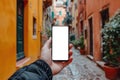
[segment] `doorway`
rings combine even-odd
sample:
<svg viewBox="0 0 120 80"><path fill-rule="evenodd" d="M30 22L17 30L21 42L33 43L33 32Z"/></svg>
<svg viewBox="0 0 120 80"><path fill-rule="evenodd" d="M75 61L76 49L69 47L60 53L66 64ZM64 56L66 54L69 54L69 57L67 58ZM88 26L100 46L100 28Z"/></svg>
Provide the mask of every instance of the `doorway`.
<svg viewBox="0 0 120 80"><path fill-rule="evenodd" d="M80 21L81 33L82 36L83 34L83 21L84 20Z"/></svg>
<svg viewBox="0 0 120 80"><path fill-rule="evenodd" d="M88 18L89 28L89 33L90 35L89 44L90 42L89 47L90 51L90 55L93 56L93 19L91 17L89 20Z"/></svg>
<svg viewBox="0 0 120 80"><path fill-rule="evenodd" d="M104 26L109 20L109 8L107 8L105 9L100 12L101 16L101 18L102 26L100 27L104 28ZM104 52L103 54L104 50L104 46L102 45L103 39L103 35L102 33L101 40L101 47L102 53L102 57L104 57Z"/></svg>

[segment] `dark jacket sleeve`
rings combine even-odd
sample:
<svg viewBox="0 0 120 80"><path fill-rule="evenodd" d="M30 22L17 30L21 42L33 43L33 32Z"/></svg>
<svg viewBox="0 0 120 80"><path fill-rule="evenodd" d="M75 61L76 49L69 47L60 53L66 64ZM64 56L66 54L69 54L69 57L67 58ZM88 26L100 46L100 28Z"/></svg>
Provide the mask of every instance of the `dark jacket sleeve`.
<svg viewBox="0 0 120 80"><path fill-rule="evenodd" d="M52 75L53 77L51 69L47 63L45 61L41 60L37 60L37 61L31 64L20 69L11 76L8 80L52 80Z"/></svg>

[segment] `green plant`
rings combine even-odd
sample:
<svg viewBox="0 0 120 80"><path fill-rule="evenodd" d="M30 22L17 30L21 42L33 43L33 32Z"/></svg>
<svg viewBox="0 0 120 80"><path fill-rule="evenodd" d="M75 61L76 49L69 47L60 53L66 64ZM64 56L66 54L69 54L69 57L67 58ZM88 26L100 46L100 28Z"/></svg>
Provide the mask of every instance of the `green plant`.
<svg viewBox="0 0 120 80"><path fill-rule="evenodd" d="M63 22L65 25L69 25L72 24L73 17L72 16L71 14L70 16L70 12L67 12L66 16L63 21Z"/></svg>
<svg viewBox="0 0 120 80"><path fill-rule="evenodd" d="M82 36L79 37L81 38L71 41L71 44L72 42L75 48L80 47L80 49L84 49L85 45L84 44L84 37Z"/></svg>
<svg viewBox="0 0 120 80"><path fill-rule="evenodd" d="M83 35L81 35L79 41L79 45L81 49L84 49L85 45L84 44L84 39Z"/></svg>
<svg viewBox="0 0 120 80"><path fill-rule="evenodd" d="M104 56L103 60L105 61L108 66L117 67L115 66L120 66L120 61L119 63L118 59L120 56L120 11L118 11L109 21L109 22L105 24L104 28L102 29L103 43L102 42L103 46L103 50Z"/></svg>
<svg viewBox="0 0 120 80"><path fill-rule="evenodd" d="M79 41L77 40L73 40L75 41L71 41L71 42L74 46L76 49L79 45Z"/></svg>

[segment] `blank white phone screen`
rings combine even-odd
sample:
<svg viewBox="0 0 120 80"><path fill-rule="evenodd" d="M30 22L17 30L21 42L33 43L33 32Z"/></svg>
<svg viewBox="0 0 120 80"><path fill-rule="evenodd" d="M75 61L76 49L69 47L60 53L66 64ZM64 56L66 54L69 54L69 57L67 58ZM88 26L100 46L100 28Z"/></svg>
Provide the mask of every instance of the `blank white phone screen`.
<svg viewBox="0 0 120 80"><path fill-rule="evenodd" d="M68 59L68 47L69 33L68 26L53 26L52 29L52 60L63 61L69 60Z"/></svg>

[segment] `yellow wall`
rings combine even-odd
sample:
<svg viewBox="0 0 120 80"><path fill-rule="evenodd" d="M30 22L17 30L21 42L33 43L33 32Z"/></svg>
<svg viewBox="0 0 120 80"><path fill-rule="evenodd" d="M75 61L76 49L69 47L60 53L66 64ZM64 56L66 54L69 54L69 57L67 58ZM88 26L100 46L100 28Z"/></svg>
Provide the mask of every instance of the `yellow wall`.
<svg viewBox="0 0 120 80"><path fill-rule="evenodd" d="M25 35L24 38L25 40L27 37L27 41L25 43L28 43L26 44L27 46L26 48L25 46L25 51L26 51L25 55L28 57L30 57L30 58L35 60L35 58L36 60L40 53L40 26L38 24L38 20L39 22L38 17L38 0L34 0L33 2L33 0L29 0L28 5L28 15L27 13L28 19L28 25L24 27L28 28L26 30L25 28L25 33L27 33L26 37ZM37 36L34 40L33 35L33 17L35 17L37 22Z"/></svg>
<svg viewBox="0 0 120 80"><path fill-rule="evenodd" d="M13 1L7 0L1 0L0 3L0 80L7 80L9 76L10 76L14 73L17 68L16 67L16 48L17 50L16 45L16 9L17 11L16 6L17 6L16 3L17 0L11 0ZM42 25L42 0L28 0L27 4L24 7L25 11L24 12L24 48L25 56L31 59L28 62L23 64L24 65L28 64L36 60L40 54L41 39L40 36L41 36L40 33ZM36 18L37 22L37 38L35 39L33 39L32 31L33 29L33 15ZM38 11L39 10L41 11Z"/></svg>
<svg viewBox="0 0 120 80"><path fill-rule="evenodd" d="M43 29L43 9L42 4L43 6L43 0L38 0L39 5L38 6L38 14L39 12L38 17L38 21L39 31L40 29L39 33L41 33ZM41 44L40 45L40 50L42 46L42 35L40 35L40 40Z"/></svg>
<svg viewBox="0 0 120 80"><path fill-rule="evenodd" d="M6 77L7 77L14 72L16 68L16 63L15 65L16 61L16 0L11 1L9 0L1 0L0 3L0 80L7 80Z"/></svg>

